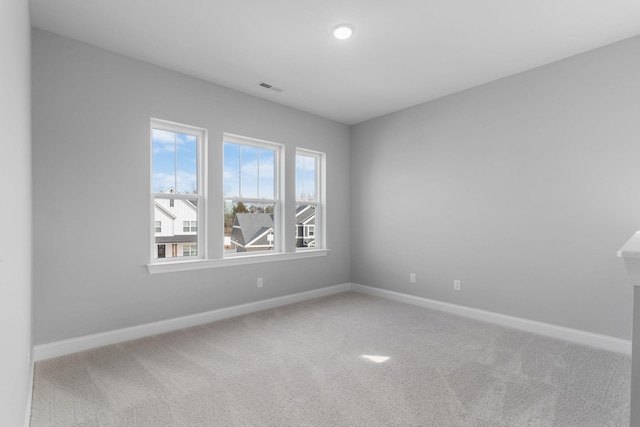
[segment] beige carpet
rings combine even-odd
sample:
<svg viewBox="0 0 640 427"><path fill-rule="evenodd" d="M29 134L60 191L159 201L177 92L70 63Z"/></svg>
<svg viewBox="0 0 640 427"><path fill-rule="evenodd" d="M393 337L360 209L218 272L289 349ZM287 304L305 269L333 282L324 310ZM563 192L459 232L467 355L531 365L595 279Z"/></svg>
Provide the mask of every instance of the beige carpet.
<svg viewBox="0 0 640 427"><path fill-rule="evenodd" d="M32 427L115 426L464 426L560 426L629 426L630 357L462 318L435 311L355 293L346 293L36 363L31 423Z"/></svg>

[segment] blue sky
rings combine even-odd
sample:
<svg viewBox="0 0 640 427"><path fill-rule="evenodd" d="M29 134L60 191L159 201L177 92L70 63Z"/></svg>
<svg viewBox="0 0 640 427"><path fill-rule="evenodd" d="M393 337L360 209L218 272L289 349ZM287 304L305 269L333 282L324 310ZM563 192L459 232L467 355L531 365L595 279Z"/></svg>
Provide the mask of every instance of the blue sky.
<svg viewBox="0 0 640 427"><path fill-rule="evenodd" d="M163 192L173 187L179 194L197 193L197 138L192 135L154 129L152 129L152 191ZM225 142L223 171L224 181L224 197L234 197L271 199L275 197L275 150ZM296 155L296 199L301 200L316 200L316 161L315 157Z"/></svg>
<svg viewBox="0 0 640 427"><path fill-rule="evenodd" d="M316 159L313 157L300 155L296 155L296 200L314 201L317 200L316 189Z"/></svg>
<svg viewBox="0 0 640 427"><path fill-rule="evenodd" d="M196 136L166 131L157 129L152 129L152 191L157 192L163 192L172 187L180 194L190 194L197 193L197 140Z"/></svg>
<svg viewBox="0 0 640 427"><path fill-rule="evenodd" d="M275 198L275 181L274 177L275 165L275 150L254 147L224 142L224 195L228 197L262 198L271 199Z"/></svg>

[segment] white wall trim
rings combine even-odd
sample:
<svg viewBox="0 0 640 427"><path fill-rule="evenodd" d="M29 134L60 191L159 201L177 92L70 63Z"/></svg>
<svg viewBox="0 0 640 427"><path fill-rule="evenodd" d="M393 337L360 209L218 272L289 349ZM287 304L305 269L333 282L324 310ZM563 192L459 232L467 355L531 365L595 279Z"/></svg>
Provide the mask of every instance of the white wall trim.
<svg viewBox="0 0 640 427"><path fill-rule="evenodd" d="M352 290L353 291L449 313L477 320L564 340L571 342L629 355L631 354L631 341L531 320L429 299L353 283L347 283L323 288L205 312L127 328L34 346L33 356L34 362L112 344L172 331L268 309ZM33 366L31 376L33 379Z"/></svg>
<svg viewBox="0 0 640 427"><path fill-rule="evenodd" d="M26 406L25 424L23 425L26 427L30 427L31 414L32 402L33 389L34 377L34 360L29 360L29 369L28 390Z"/></svg>
<svg viewBox="0 0 640 427"><path fill-rule="evenodd" d="M441 311L524 331L534 333L606 350L631 355L631 341L560 326L516 317L429 299L377 288L351 283L351 290L387 299Z"/></svg>
<svg viewBox="0 0 640 427"><path fill-rule="evenodd" d="M325 256L329 253L329 249L310 249L293 252L263 253L258 253L246 255L228 256L226 258L173 261L161 261L146 265L150 274L165 273L213 268L239 266L260 263L286 261Z"/></svg>
<svg viewBox="0 0 640 427"><path fill-rule="evenodd" d="M112 344L167 332L251 313L321 297L349 291L352 286L348 283L308 291L214 310L136 326L44 344L34 346L34 360L38 361Z"/></svg>

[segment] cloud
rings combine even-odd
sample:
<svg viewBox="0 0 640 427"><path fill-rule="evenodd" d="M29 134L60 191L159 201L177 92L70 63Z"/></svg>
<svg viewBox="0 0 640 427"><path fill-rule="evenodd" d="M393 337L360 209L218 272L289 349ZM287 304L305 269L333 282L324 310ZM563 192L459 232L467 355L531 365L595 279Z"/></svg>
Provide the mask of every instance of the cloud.
<svg viewBox="0 0 640 427"><path fill-rule="evenodd" d="M195 149L197 139L195 136L178 133L157 129L152 129L152 139L153 153L156 154L163 151L172 152L176 150L177 146L181 146L181 150L189 149L192 145Z"/></svg>
<svg viewBox="0 0 640 427"><path fill-rule="evenodd" d="M163 173L154 173L152 176L152 191L158 193L166 191L166 190L175 186L175 176Z"/></svg>
<svg viewBox="0 0 640 427"><path fill-rule="evenodd" d="M240 180L240 174L242 174L242 185L241 192L243 197L258 197L258 185L260 185L260 197L273 198L274 194L273 183L274 185L275 169L274 160L273 156L262 156L259 161L257 157L248 161L244 160L240 169L235 159L228 164L224 165L223 173L224 185L224 194L230 196L238 196L237 192Z"/></svg>
<svg viewBox="0 0 640 427"><path fill-rule="evenodd" d="M257 180L259 175L262 179L262 177L274 177L274 164L273 159L269 159L265 160L261 160L259 164L257 160L242 163L241 170L243 179L248 179ZM234 172L229 172L236 174L233 176L238 176L238 174Z"/></svg>
<svg viewBox="0 0 640 427"><path fill-rule="evenodd" d="M315 172L316 164L316 159L313 157L297 154L295 163L296 171Z"/></svg>
<svg viewBox="0 0 640 427"><path fill-rule="evenodd" d="M153 129L152 133L154 142L165 143L174 143L174 142L176 138L176 134L177 133L168 131L157 129Z"/></svg>
<svg viewBox="0 0 640 427"><path fill-rule="evenodd" d="M187 194L195 193L197 189L197 175L184 172L178 172L177 176L172 174L160 173L154 173L152 176L152 188L153 192L164 192L170 188L176 189L178 193Z"/></svg>
<svg viewBox="0 0 640 427"><path fill-rule="evenodd" d="M177 179L178 191L183 194L196 193L197 191L197 175L179 171L177 175Z"/></svg>

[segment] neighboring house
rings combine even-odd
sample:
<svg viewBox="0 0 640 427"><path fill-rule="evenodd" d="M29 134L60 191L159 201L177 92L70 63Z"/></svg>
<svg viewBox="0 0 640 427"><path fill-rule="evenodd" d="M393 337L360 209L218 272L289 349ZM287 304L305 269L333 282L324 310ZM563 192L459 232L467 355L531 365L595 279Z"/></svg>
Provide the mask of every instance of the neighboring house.
<svg viewBox="0 0 640 427"><path fill-rule="evenodd" d="M296 247L315 247L316 238L315 237L315 205L300 205L296 210Z"/></svg>
<svg viewBox="0 0 640 427"><path fill-rule="evenodd" d="M173 199L166 199L156 198L154 210L155 226L155 254L156 258L166 258L188 256L197 256L197 204L195 200ZM164 193L177 193L171 188Z"/></svg>
<svg viewBox="0 0 640 427"><path fill-rule="evenodd" d="M231 243L234 245L237 252L245 252L261 250L271 250L274 246L274 222L272 213L239 213L235 215L231 237Z"/></svg>
<svg viewBox="0 0 640 427"><path fill-rule="evenodd" d="M274 247L274 222L272 213L237 213L234 218L233 227L230 238L231 243L235 248L236 252L246 252L264 250L272 250ZM298 207L296 211L296 247L315 247L315 207L311 205L304 205Z"/></svg>

